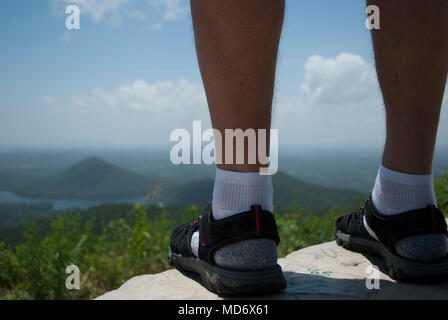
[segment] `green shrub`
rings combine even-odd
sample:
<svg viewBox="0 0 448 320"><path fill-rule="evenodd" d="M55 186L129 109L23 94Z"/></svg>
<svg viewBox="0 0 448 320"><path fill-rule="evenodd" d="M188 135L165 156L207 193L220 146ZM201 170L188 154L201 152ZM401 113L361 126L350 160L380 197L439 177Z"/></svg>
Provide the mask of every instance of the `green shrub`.
<svg viewBox="0 0 448 320"><path fill-rule="evenodd" d="M131 209L127 206L109 205L87 211L96 214L69 213L42 221L34 221L23 223L20 230L24 234L20 243L7 245L0 242L0 299L90 299L120 286L127 280L136 275L160 272L169 268L167 253L171 231L180 223L186 223L198 217L203 209L193 206L181 209L173 207L166 208L136 206ZM297 203L294 208L284 209L277 217L277 223L281 239L279 250L280 257L299 249L334 239L334 222L337 216L350 210L331 210L322 214L304 212ZM440 208L448 214L448 173L434 182ZM81 274L81 289L73 291L66 289L65 282L68 275L64 272L69 264L74 264L79 267Z"/></svg>
<svg viewBox="0 0 448 320"><path fill-rule="evenodd" d="M435 190L439 209L447 216L448 216L448 173L447 173L441 177L435 179Z"/></svg>

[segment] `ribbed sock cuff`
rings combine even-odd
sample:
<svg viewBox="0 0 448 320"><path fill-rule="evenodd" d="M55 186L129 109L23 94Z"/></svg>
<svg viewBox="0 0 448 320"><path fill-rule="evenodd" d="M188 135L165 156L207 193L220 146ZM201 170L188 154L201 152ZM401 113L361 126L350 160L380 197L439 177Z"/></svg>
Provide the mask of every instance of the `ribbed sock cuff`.
<svg viewBox="0 0 448 320"><path fill-rule="evenodd" d="M408 211L423 208L429 205L436 205L436 200L433 183L433 175L413 175L391 170L381 165L378 173L372 195L373 203L381 214L388 215L397 214Z"/></svg>
<svg viewBox="0 0 448 320"><path fill-rule="evenodd" d="M271 176L261 175L257 172L238 172L222 170L218 168L216 172L212 203L212 210L214 218L219 220L238 213L249 211L252 205L259 205L265 210L273 212L273 193L272 180Z"/></svg>

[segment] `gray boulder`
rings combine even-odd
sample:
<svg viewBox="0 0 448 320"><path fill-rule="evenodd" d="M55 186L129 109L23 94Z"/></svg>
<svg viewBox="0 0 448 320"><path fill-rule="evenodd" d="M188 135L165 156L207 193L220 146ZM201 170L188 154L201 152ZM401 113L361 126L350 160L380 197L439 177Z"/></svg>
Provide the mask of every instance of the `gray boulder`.
<svg viewBox="0 0 448 320"><path fill-rule="evenodd" d="M401 283L397 283L384 273L384 267L378 258L349 251L336 245L334 241L298 250L279 260L287 280L287 288L279 294L251 297L255 299L292 299L296 300L311 299L365 299L369 300L382 299L448 299L448 282L431 285L421 285ZM230 297L222 297L212 293L203 287L199 277L191 274L185 274L173 269L157 274L136 276L125 283L118 289L107 293L97 298L98 300L155 299L171 299L206 300L225 299ZM372 279L377 275L379 275L379 282ZM374 270L371 266L377 266L379 271ZM379 289L374 288L379 284Z"/></svg>

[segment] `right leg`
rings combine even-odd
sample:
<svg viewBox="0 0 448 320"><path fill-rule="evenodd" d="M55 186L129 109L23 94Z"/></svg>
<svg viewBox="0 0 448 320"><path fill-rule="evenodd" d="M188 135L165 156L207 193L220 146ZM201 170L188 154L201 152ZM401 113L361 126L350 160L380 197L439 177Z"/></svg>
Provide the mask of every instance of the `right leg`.
<svg viewBox="0 0 448 320"><path fill-rule="evenodd" d="M219 130L224 139L224 129L270 129L272 105L277 55L284 14L285 0L244 0L232 1L210 0L191 0L191 7L198 59L209 107L213 128ZM244 172L258 172L261 164L234 164L219 164L218 168L229 171Z"/></svg>
<svg viewBox="0 0 448 320"><path fill-rule="evenodd" d="M225 162L226 146L226 129L256 130L263 129L269 132L271 121L271 114L278 47L282 28L285 0L245 0L233 1L211 0L190 0L198 59L208 102L213 128L222 134L222 149L216 151ZM247 277L243 275L243 281L247 283L231 290L277 291L285 286L283 275L277 264L277 244L273 236L276 232L273 215L273 194L271 176L259 174L259 170L263 165L258 161L254 164L248 163L249 146L247 142L244 147L244 164L237 164L235 151L233 162L218 164L213 193L211 210L205 212L200 221L200 227L185 233L191 236L191 253L210 266L216 264L218 271L229 270L236 273L246 271ZM216 239L225 234L232 234L227 245L219 245L217 250L211 249L210 238ZM212 227L223 225L213 236L208 229L208 216ZM208 254L213 255L207 260ZM248 235L253 233L254 237Z"/></svg>
<svg viewBox="0 0 448 320"><path fill-rule="evenodd" d="M263 129L270 130L271 114L277 55L284 14L284 0L252 0L232 1L210 0L191 0L191 7L198 59L209 106L213 128L219 131L223 139L221 152L223 163L218 165L212 204L214 217L221 219L240 212L249 210L252 204L258 204L268 211L273 211L271 176L259 176L260 163L248 164L248 144L245 145L244 153L245 157L243 164L237 164L234 157L233 163L225 163L226 143L225 129ZM267 143L269 147L269 136Z"/></svg>

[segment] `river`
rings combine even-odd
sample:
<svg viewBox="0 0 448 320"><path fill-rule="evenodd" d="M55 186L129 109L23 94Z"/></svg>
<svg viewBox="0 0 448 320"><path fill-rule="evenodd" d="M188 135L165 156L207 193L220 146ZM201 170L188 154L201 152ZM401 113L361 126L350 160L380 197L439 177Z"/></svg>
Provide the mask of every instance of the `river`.
<svg viewBox="0 0 448 320"><path fill-rule="evenodd" d="M23 197L8 191L0 191L0 203L40 203L44 202L53 204L53 210L65 210L77 208L80 209L87 209L94 206L105 204L119 204L123 203L136 204L148 204L148 201L141 198L129 198L87 199L77 199L73 198L59 199L37 198L33 198Z"/></svg>

